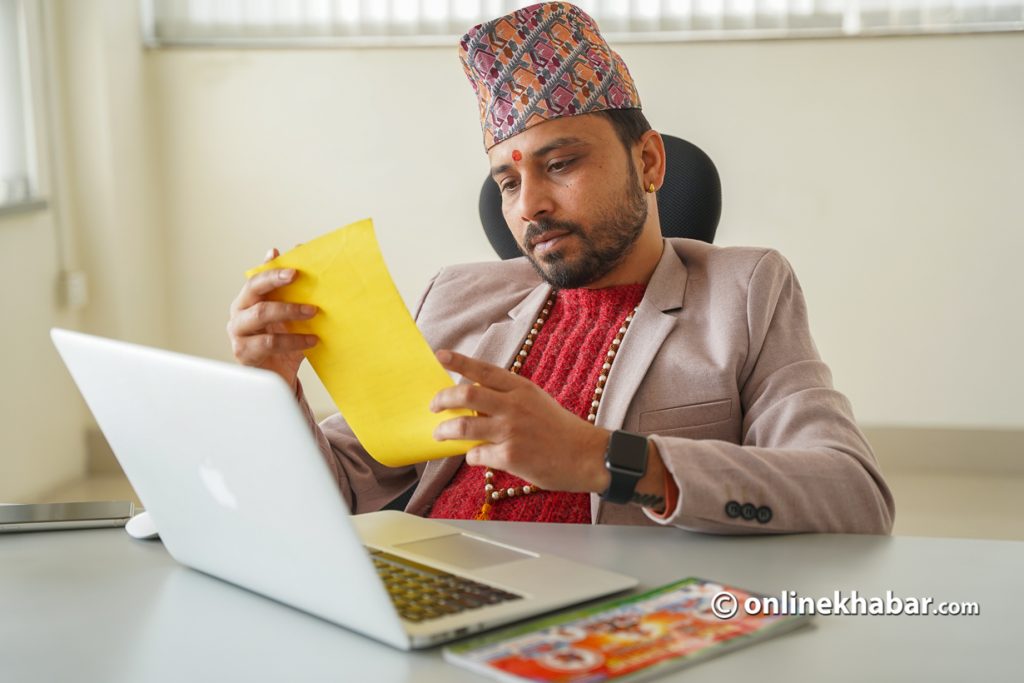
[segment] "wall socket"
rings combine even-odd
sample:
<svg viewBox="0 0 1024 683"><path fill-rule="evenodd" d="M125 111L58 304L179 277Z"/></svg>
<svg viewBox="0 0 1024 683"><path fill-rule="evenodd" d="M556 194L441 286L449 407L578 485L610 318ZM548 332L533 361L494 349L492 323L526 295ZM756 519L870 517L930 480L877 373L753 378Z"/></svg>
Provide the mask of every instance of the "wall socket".
<svg viewBox="0 0 1024 683"><path fill-rule="evenodd" d="M70 270L62 271L59 277L58 290L61 305L71 310L80 310L88 304L88 278L85 270Z"/></svg>

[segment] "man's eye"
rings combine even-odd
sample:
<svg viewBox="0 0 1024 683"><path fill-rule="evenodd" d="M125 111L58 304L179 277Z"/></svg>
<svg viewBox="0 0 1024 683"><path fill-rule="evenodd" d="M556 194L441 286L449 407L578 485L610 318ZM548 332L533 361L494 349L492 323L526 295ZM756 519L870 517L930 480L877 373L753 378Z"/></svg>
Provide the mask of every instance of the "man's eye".
<svg viewBox="0 0 1024 683"><path fill-rule="evenodd" d="M554 172L558 172L564 170L569 166L570 166L573 160L569 159L570 160L562 160L554 161L548 165L548 170Z"/></svg>
<svg viewBox="0 0 1024 683"><path fill-rule="evenodd" d="M516 181L509 180L501 183L499 187L501 192L505 193L515 189L517 185Z"/></svg>

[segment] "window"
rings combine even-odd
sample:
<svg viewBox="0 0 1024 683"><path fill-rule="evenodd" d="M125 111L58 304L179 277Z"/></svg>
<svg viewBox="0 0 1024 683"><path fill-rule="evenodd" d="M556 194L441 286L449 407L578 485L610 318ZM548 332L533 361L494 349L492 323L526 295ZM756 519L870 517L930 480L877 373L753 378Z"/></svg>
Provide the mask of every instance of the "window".
<svg viewBox="0 0 1024 683"><path fill-rule="evenodd" d="M0 0L0 210L31 202L37 194L35 183L36 171L34 167L35 153L31 112L26 38L26 19L22 3L18 0Z"/></svg>
<svg viewBox="0 0 1024 683"><path fill-rule="evenodd" d="M578 0L576 4L596 18L609 42L705 40L1024 30L1024 0ZM276 45L451 45L469 26L531 4L534 0L141 0L146 41L150 46L179 45L271 46Z"/></svg>

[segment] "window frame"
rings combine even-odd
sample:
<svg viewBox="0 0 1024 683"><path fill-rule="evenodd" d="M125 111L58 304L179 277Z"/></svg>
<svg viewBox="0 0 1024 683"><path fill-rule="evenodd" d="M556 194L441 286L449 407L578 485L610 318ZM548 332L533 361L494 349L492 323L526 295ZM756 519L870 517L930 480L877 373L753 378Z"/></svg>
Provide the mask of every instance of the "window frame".
<svg viewBox="0 0 1024 683"><path fill-rule="evenodd" d="M47 124L43 117L46 110L43 88L45 84L42 59L42 20L40 3L28 2L24 0L0 0L13 6L15 15L16 44L14 48L20 80L18 97L21 111L20 129L14 133L24 139L23 177L11 177L24 183L24 193L12 200L5 199L0 193L0 216L42 210L49 206L45 153L49 148L42 136Z"/></svg>

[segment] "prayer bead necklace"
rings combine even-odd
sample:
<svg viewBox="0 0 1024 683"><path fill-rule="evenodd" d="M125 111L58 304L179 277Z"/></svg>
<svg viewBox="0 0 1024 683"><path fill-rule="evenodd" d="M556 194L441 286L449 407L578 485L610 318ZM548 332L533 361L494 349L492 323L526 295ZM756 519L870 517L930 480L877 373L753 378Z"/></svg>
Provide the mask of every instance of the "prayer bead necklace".
<svg viewBox="0 0 1024 683"><path fill-rule="evenodd" d="M622 323L606 354L593 396L587 417L589 423L594 424L613 361L616 356L624 336L638 309L635 306ZM484 501L480 510L475 519L480 520L489 520L494 503L502 499L524 496L543 491L538 487L532 484L502 489L495 487L495 473L489 467L485 469ZM546 302L509 369L514 374L520 374L526 359L553 307L557 291Z"/></svg>

